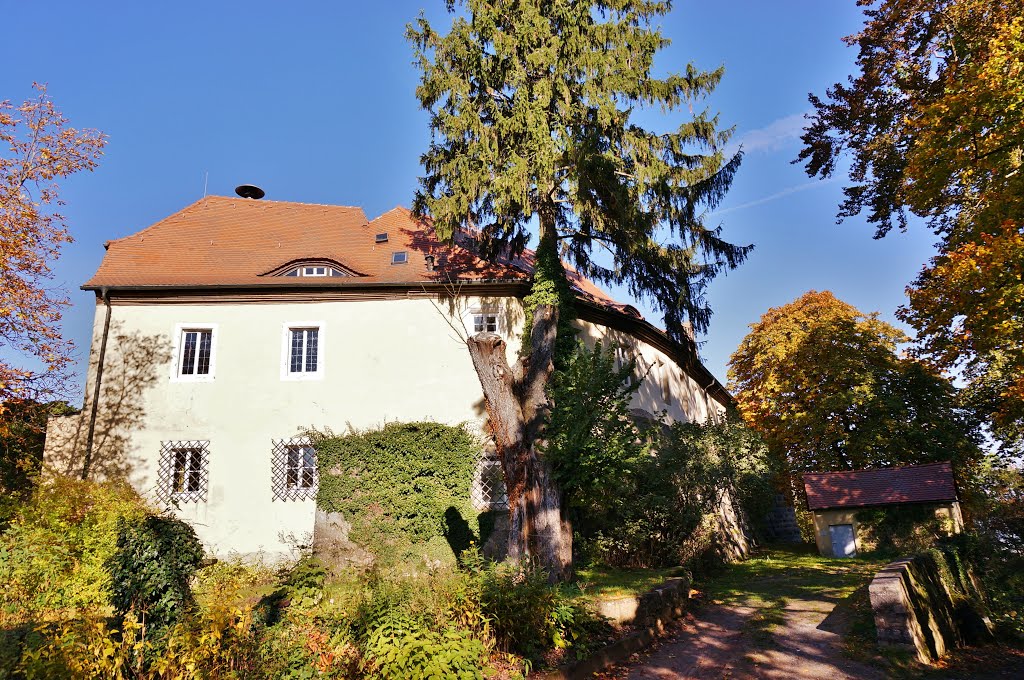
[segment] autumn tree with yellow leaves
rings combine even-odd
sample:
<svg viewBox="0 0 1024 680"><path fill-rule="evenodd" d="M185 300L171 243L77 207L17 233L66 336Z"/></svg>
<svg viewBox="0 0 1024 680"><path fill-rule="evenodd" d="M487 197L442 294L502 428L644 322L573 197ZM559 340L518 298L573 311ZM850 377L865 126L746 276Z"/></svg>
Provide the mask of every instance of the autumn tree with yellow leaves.
<svg viewBox="0 0 1024 680"><path fill-rule="evenodd" d="M923 363L898 353L898 345L909 340L902 331L879 319L877 314L865 314L827 291L810 291L791 303L768 310L752 328L728 363L730 384L744 419L763 436L771 451L778 457L796 493L803 492L799 477L804 472L838 471L928 463L951 460L959 480L968 481L981 455L976 421L958 405L954 385Z"/></svg>
<svg viewBox="0 0 1024 680"><path fill-rule="evenodd" d="M964 396L1008 450L1024 451L1024 247L1024 0L858 0L865 9L864 29L844 40L859 49L856 72L847 83L837 83L822 97L812 95L813 112L799 157L810 176L829 177L842 166L850 179L839 213L840 219L864 213L880 238L895 226L906 230L910 214L923 218L939 237L938 252L908 289L909 303L899 315L917 331L916 355L934 366L961 375L970 382ZM839 162L850 160L848 171Z"/></svg>
<svg viewBox="0 0 1024 680"><path fill-rule="evenodd" d="M105 136L94 130L81 130L70 127L68 121L48 96L45 85L35 84L36 96L16 106L7 100L0 102L0 351L0 416L6 402L12 399L43 399L60 391L71 359L71 343L61 337L59 325L62 308L68 304L67 293L51 286L52 270L63 244L72 241L65 218L59 211L63 205L57 180L95 167L105 144Z"/></svg>

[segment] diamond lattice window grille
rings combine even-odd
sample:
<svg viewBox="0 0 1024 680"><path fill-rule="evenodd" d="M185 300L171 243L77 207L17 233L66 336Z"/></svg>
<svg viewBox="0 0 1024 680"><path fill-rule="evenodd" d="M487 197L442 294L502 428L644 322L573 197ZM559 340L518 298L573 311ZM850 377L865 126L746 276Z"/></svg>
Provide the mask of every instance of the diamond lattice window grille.
<svg viewBox="0 0 1024 680"><path fill-rule="evenodd" d="M272 455L272 484L273 500L283 501L312 499L316 497L319 480L315 449L307 437L296 437L290 439L274 440Z"/></svg>
<svg viewBox="0 0 1024 680"><path fill-rule="evenodd" d="M157 494L160 500L166 504L203 502L207 500L209 465L209 441L194 440L184 441L165 441L161 443L157 480Z"/></svg>
<svg viewBox="0 0 1024 680"><path fill-rule="evenodd" d="M502 510L508 508L508 497L500 461L494 451L482 451L477 461L476 470L471 490L471 499L474 507L480 510Z"/></svg>

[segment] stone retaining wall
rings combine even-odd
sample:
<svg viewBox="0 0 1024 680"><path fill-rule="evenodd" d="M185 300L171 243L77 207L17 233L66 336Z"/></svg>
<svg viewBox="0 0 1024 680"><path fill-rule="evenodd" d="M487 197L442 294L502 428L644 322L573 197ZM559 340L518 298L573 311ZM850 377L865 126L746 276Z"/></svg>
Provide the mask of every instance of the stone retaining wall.
<svg viewBox="0 0 1024 680"><path fill-rule="evenodd" d="M688 578L679 577L668 579L662 584L639 596L630 596L606 599L598 602L597 610L617 625L630 624L635 630L596 652L586 659L543 674L544 680L577 680L591 677L596 673L611 666L626 661L630 655L647 647L660 635L665 632L667 624L685 613L689 596L690 584Z"/></svg>
<svg viewBox="0 0 1024 680"><path fill-rule="evenodd" d="M764 521L766 538L770 541L777 542L799 544L803 542L793 505L787 502L783 494L779 493L775 497L772 507Z"/></svg>
<svg viewBox="0 0 1024 680"><path fill-rule="evenodd" d="M991 625L985 616L982 596L973 577L965 567L958 565L956 557L936 549L926 553L892 562L876 574L868 589L880 645L903 647L915 654L922 663L932 663L956 647L985 642L992 638Z"/></svg>

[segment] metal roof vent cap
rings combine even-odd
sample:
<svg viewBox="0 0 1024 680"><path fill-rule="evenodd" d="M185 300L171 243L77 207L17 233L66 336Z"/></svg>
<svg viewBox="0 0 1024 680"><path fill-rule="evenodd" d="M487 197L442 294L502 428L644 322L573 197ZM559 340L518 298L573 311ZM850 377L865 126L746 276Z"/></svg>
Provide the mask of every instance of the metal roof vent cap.
<svg viewBox="0 0 1024 680"><path fill-rule="evenodd" d="M250 184L243 184L235 187L235 193L241 198L257 200L261 199L265 196L265 192L257 186Z"/></svg>

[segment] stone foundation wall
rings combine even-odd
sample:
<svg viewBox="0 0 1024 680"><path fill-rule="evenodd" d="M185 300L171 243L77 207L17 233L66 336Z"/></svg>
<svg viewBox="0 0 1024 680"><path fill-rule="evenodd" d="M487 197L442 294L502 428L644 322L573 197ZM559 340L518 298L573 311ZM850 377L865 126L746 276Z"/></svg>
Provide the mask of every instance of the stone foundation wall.
<svg viewBox="0 0 1024 680"><path fill-rule="evenodd" d="M924 663L932 663L957 647L985 642L992 638L991 624L984 615L983 597L973 576L965 566L959 565L955 556L936 550L892 562L876 574L868 589L880 645L904 647Z"/></svg>
<svg viewBox="0 0 1024 680"><path fill-rule="evenodd" d="M780 493L775 496L773 506L766 517L764 523L764 528L767 540L774 542L799 544L803 542L798 524L794 507L786 501L785 496Z"/></svg>

